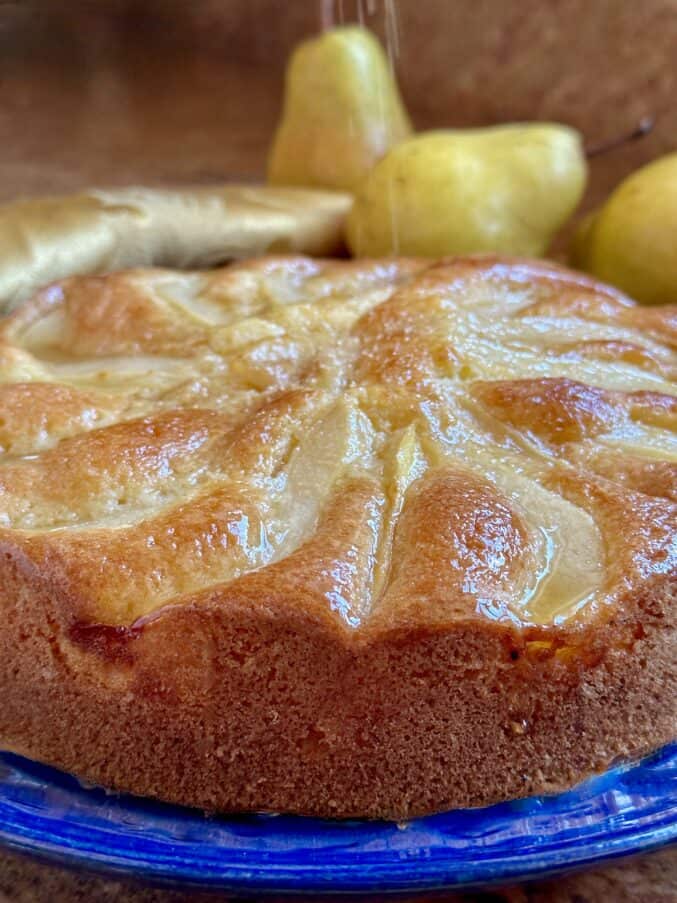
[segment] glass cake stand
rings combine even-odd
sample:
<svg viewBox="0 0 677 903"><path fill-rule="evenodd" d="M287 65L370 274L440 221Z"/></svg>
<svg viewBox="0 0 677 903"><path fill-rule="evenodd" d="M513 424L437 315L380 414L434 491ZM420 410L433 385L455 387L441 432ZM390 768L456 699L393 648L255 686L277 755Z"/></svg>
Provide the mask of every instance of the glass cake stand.
<svg viewBox="0 0 677 903"><path fill-rule="evenodd" d="M219 889L243 893L319 893L419 892L525 880L656 848L677 840L677 744L668 746L640 762L616 768L558 796L530 798L475 810L459 810L400 824L372 821L328 821L299 817L262 815L207 817L200 812L85 787L69 776L8 753L0 753L0 841L10 848L68 866L176 886Z"/></svg>

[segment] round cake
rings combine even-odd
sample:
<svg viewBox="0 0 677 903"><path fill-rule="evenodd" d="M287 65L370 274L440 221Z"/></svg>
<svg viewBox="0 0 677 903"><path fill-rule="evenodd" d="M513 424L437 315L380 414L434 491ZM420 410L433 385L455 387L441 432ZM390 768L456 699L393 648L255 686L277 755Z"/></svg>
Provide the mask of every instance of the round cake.
<svg viewBox="0 0 677 903"><path fill-rule="evenodd" d="M640 308L615 290L551 264L484 257L443 260L318 261L300 257L269 257L201 273L146 269L64 280L41 291L0 324L0 745L108 787L211 810L296 812L321 816L402 818L565 788L621 758L635 757L670 740L677 732L674 602L677 571L677 398L675 393L677 308Z"/></svg>

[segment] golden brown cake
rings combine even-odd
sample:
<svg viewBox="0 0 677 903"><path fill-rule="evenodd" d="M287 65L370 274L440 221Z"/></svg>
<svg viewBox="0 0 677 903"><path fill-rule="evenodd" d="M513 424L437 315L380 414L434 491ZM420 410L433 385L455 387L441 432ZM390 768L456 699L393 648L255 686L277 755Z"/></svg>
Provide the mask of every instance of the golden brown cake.
<svg viewBox="0 0 677 903"><path fill-rule="evenodd" d="M322 262L293 257L266 258L201 274L147 269L63 281L44 290L3 322L0 338L0 745L108 786L208 809L289 811L319 815L405 817L566 787L621 757L636 756L667 741L677 733L675 629L677 505L676 308L644 308L584 276L545 263L476 258L441 261Z"/></svg>

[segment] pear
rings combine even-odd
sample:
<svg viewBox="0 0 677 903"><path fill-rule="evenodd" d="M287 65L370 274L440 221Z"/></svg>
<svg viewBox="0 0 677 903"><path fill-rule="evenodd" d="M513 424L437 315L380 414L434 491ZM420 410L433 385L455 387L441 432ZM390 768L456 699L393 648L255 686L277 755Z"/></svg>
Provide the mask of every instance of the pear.
<svg viewBox="0 0 677 903"><path fill-rule="evenodd" d="M583 221L573 242L572 257L575 265L616 286L643 304L677 303L677 151L658 159L635 172L619 185L589 222Z"/></svg>
<svg viewBox="0 0 677 903"><path fill-rule="evenodd" d="M534 256L543 255L553 236L577 206L585 187L587 166L578 132L560 124L510 124L486 128L422 133L397 145L374 167L361 186L347 222L348 245L356 256L379 256L392 253L428 256L488 252Z"/></svg>
<svg viewBox="0 0 677 903"><path fill-rule="evenodd" d="M369 31L358 26L335 28L300 45L294 53L288 66L282 118L276 133L269 158L268 181L272 184L322 187L353 191L375 162L394 144L411 134L411 126L382 46Z"/></svg>

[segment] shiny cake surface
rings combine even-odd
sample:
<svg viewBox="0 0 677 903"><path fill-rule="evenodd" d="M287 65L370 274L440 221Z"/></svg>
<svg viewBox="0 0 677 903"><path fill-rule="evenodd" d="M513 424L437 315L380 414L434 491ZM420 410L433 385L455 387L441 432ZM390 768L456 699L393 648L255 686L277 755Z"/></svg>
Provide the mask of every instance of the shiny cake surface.
<svg viewBox="0 0 677 903"><path fill-rule="evenodd" d="M257 596L256 604L299 606L349 632L486 617L519 625L547 625L594 617L632 583L674 569L676 472L675 310L642 308L581 276L543 264L472 259L429 264L413 261L358 263L271 258L201 274L146 270L69 280L49 287L3 323L0 349L0 536L65 584L82 620L127 626L165 606L219 593Z"/></svg>

